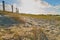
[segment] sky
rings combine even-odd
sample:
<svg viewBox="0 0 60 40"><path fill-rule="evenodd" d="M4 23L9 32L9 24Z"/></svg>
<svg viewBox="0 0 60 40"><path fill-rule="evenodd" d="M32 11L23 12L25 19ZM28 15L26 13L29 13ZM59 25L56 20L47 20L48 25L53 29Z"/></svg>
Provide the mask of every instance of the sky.
<svg viewBox="0 0 60 40"><path fill-rule="evenodd" d="M19 8L19 11L20 13L30 13L30 14L60 14L60 0L0 0L0 5L1 5L2 3L1 3L2 1L5 1L6 5L9 5L6 7L6 10L8 10L11 11L11 8L10 5L14 5L14 8L18 7ZM0 9L2 9L2 7L0 6ZM9 7L10 7L10 8ZM14 10L15 10L15 9Z"/></svg>

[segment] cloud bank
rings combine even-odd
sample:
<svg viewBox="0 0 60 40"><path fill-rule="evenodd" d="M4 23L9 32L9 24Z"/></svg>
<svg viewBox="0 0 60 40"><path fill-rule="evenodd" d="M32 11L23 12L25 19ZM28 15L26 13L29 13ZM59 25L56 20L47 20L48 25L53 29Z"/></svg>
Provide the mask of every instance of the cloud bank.
<svg viewBox="0 0 60 40"><path fill-rule="evenodd" d="M14 7L14 13L16 10L15 8L18 7L19 9L20 14L21 13L25 13L36 14L60 14L60 5L58 5L54 6L45 1L41 0L16 0L21 3L17 4L18 3L13 3ZM13 11L11 9L11 5L7 4L6 5L6 10L9 11ZM0 3L0 10L4 9L2 7L2 3Z"/></svg>
<svg viewBox="0 0 60 40"><path fill-rule="evenodd" d="M60 10L60 5L53 6L46 2L42 0L17 0L21 2L20 5L21 3L20 8L20 12L25 13L38 14L59 14L60 12L59 8Z"/></svg>
<svg viewBox="0 0 60 40"><path fill-rule="evenodd" d="M45 13L45 10L44 9L48 7L50 7L50 5L48 3L44 2L41 0L21 0L21 12L28 13Z"/></svg>

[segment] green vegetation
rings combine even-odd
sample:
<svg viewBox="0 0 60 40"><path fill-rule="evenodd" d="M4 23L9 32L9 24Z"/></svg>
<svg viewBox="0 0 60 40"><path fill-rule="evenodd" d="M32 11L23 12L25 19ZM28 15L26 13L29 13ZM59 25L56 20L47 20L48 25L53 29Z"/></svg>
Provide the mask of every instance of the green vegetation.
<svg viewBox="0 0 60 40"><path fill-rule="evenodd" d="M26 16L35 18L42 19L40 18L47 19L51 19L60 20L60 15L52 15L50 14L46 15L40 14L42 15L36 15L30 14L18 13L7 12L6 10L6 12L0 11L0 14L5 15L9 15L9 17L13 17L17 20L18 18L18 21L21 16Z"/></svg>
<svg viewBox="0 0 60 40"><path fill-rule="evenodd" d="M53 15L49 14L47 15L39 15L27 14L20 14L23 16L27 16L40 19L42 18L45 19L51 19L60 20L60 15Z"/></svg>

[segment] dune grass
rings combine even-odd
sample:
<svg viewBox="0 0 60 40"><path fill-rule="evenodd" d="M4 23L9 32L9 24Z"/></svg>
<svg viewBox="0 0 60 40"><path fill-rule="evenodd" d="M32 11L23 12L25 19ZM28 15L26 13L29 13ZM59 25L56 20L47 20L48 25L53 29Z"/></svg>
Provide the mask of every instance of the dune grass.
<svg viewBox="0 0 60 40"><path fill-rule="evenodd" d="M23 28L20 27L21 25L19 27L17 26L12 27L8 29L2 28L0 28L0 40L5 40L3 39L11 40L13 39L18 40L22 39L27 38L27 40L29 39L32 40L37 40L38 37L39 40L43 40L40 38L42 38L41 34L43 33L43 29L39 27L28 27L30 28L26 27L28 28L22 27ZM38 15L26 14L22 13L24 14L20 13L21 14L17 13L15 13L4 11L6 12L0 11L0 15L8 15L8 17L12 17L16 20L22 21L23 20L25 22L23 18L22 19L23 15L25 18L25 16L34 18L39 19L46 19L51 20L49 19L56 20L60 21L60 15ZM8 38L9 39L7 39L7 38Z"/></svg>
<svg viewBox="0 0 60 40"><path fill-rule="evenodd" d="M47 19L51 19L60 20L60 15L50 15L52 14L42 15L44 14L38 15L29 14L21 13L14 13L6 11L5 12L1 11L0 10L0 14L5 15L9 15L9 17L16 17L14 18L19 19L19 17L24 16L26 16L36 18L41 19L39 18Z"/></svg>

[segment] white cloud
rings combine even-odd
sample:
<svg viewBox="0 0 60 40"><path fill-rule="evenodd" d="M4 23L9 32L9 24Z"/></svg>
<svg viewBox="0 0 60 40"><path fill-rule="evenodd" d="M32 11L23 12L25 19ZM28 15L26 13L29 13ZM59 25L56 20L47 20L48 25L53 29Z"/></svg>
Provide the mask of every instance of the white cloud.
<svg viewBox="0 0 60 40"><path fill-rule="evenodd" d="M58 10L60 7L60 6L53 6L46 2L42 0L17 0L21 2L20 4L21 4L20 8L20 12L26 13L37 14L59 14Z"/></svg>
<svg viewBox="0 0 60 40"><path fill-rule="evenodd" d="M58 5L53 8L57 9L60 9L60 5Z"/></svg>
<svg viewBox="0 0 60 40"><path fill-rule="evenodd" d="M17 3L12 4L14 5L14 11L15 13L16 9L15 10L16 6L20 9L19 11L23 13L24 13L37 14L59 14L60 12L59 8L60 10L60 5L53 6L46 2L42 0L17 0L19 3L20 1L20 3L16 5L16 4ZM11 5L7 4L6 5L6 9L7 11L11 11ZM0 3L0 10L2 10L2 3Z"/></svg>
<svg viewBox="0 0 60 40"><path fill-rule="evenodd" d="M7 11L11 11L11 5L7 4L5 4L5 10Z"/></svg>
<svg viewBox="0 0 60 40"><path fill-rule="evenodd" d="M60 16L60 6L58 5L54 6L52 6L48 8L45 9L48 13L53 14L59 14Z"/></svg>
<svg viewBox="0 0 60 40"><path fill-rule="evenodd" d="M51 5L44 1L40 0L20 0L21 2L21 8L20 12L27 13L45 13L45 10L43 9L51 7Z"/></svg>

